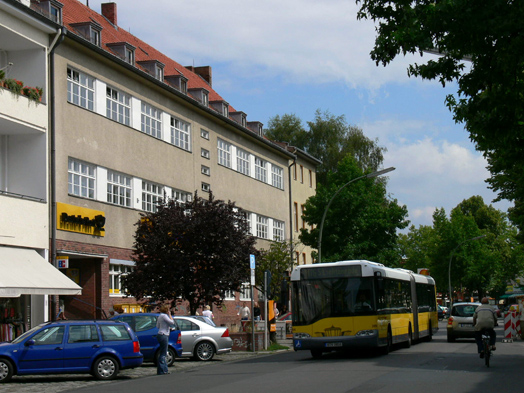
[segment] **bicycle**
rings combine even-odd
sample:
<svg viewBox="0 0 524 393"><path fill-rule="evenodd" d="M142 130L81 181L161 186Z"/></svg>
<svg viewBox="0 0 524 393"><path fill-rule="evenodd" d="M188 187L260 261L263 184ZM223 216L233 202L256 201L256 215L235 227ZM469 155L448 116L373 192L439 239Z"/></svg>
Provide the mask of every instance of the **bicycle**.
<svg viewBox="0 0 524 393"><path fill-rule="evenodd" d="M488 331L484 330L483 330L481 334L482 334L482 342L484 355L484 359L486 367L490 367L490 358L492 354L490 342L490 336Z"/></svg>

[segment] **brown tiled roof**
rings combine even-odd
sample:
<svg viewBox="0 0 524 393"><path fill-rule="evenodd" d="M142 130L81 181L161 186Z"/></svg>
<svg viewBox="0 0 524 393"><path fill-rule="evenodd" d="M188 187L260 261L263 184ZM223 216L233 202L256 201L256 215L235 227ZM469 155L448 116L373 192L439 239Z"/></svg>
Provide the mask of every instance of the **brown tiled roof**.
<svg viewBox="0 0 524 393"><path fill-rule="evenodd" d="M182 75L188 79L188 88L206 88L209 92L209 101L224 100L203 78L170 58L122 28L115 26L111 23L103 16L76 0L59 0L63 4L62 13L63 25L70 31L77 34L77 31L71 26L76 23L95 22L102 27L101 37L102 41L102 48L112 54L114 54L113 50L106 45L108 44L125 42L135 47L135 65L138 69L142 69L138 63L142 61L155 60L165 65L164 71L164 75ZM230 111L234 112L236 110L230 106Z"/></svg>

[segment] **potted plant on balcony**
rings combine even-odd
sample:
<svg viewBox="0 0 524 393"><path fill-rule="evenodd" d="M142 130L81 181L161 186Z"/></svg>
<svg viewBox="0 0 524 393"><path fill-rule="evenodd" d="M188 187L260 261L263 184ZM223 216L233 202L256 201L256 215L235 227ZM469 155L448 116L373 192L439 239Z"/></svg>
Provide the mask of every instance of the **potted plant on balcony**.
<svg viewBox="0 0 524 393"><path fill-rule="evenodd" d="M4 80L4 87L8 89L15 94L22 94L23 82L13 79L9 78Z"/></svg>
<svg viewBox="0 0 524 393"><path fill-rule="evenodd" d="M30 87L26 86L22 88L22 94L29 98L30 99L35 101L40 102L42 97L43 91L43 89L39 87Z"/></svg>
<svg viewBox="0 0 524 393"><path fill-rule="evenodd" d="M0 87L3 87L3 83L5 76L5 72L4 70L0 70Z"/></svg>

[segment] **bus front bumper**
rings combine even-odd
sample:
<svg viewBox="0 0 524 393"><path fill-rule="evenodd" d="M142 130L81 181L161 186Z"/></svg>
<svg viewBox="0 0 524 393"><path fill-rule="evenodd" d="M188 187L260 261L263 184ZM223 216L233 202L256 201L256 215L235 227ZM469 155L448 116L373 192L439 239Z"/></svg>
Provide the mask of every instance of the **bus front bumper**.
<svg viewBox="0 0 524 393"><path fill-rule="evenodd" d="M379 347L386 344L386 339L380 339L379 337L378 330L368 330L365 334L350 336L320 337L305 337L302 335L296 335L293 339L293 347L295 351L302 350L321 350L327 352L327 351L342 350L351 348L370 347Z"/></svg>

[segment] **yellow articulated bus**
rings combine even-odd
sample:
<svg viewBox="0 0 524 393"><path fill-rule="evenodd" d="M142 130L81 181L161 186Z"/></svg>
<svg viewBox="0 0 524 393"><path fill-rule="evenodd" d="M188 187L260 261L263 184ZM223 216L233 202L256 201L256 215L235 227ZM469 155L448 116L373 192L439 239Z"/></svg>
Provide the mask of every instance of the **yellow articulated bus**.
<svg viewBox="0 0 524 393"><path fill-rule="evenodd" d="M298 266L291 274L293 340L294 350L310 350L313 357L318 358L325 352L361 347L380 348L383 353L389 353L393 344L401 343L406 347L410 347L412 342L424 339L429 341L438 330L438 321L435 282L432 277L414 273L407 270L390 268L378 263L362 260L358 260Z"/></svg>

